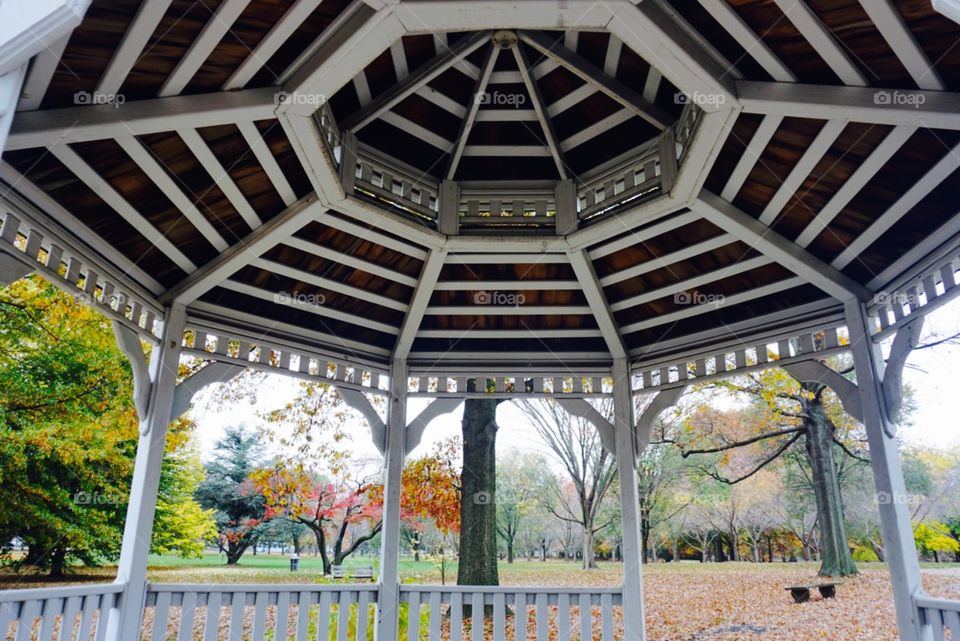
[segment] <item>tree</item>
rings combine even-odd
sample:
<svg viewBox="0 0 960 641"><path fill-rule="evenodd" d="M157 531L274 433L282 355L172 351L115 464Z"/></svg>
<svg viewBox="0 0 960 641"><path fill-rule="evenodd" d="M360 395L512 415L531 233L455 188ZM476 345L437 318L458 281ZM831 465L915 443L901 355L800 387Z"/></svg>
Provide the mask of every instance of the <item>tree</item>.
<svg viewBox="0 0 960 641"><path fill-rule="evenodd" d="M195 498L203 508L213 510L216 524L218 548L227 555L227 565L235 565L250 546L255 544L266 518L266 503L263 496L254 488L250 475L262 465L263 450L260 435L242 426L226 428L224 435L215 445L213 459L205 466L206 478L197 488Z"/></svg>
<svg viewBox="0 0 960 641"><path fill-rule="evenodd" d="M25 557L16 561L21 566L49 570L52 575L63 575L70 563L96 564L118 557L138 433L129 364L116 347L108 319L37 277L29 277L0 290L0 541L6 548L16 539L29 547Z"/></svg>
<svg viewBox="0 0 960 641"><path fill-rule="evenodd" d="M535 453L518 453L514 452L499 463L496 490L497 531L506 546L507 563L513 563L515 554L515 542L520 529L532 515L542 510L542 506L550 493L554 492L557 481L544 457ZM541 535L539 539L546 538Z"/></svg>
<svg viewBox="0 0 960 641"><path fill-rule="evenodd" d="M213 510L204 510L194 498L194 494L205 477L197 449L192 441L193 422L188 419L180 418L172 423L167 434L152 536L151 550L158 554L176 554L184 558L199 558L202 554L205 541L215 538L217 533Z"/></svg>
<svg viewBox="0 0 960 641"><path fill-rule="evenodd" d="M583 530L583 541L582 548L584 569L595 568L594 551L594 536L608 523L597 523L597 516L600 511L604 498L616 479L616 461L602 446L595 428L584 419L572 416L552 401L520 401L519 406L563 467L573 490L566 496L561 495L551 511L559 519L579 524ZM612 415L612 406L608 403L601 408L602 413L608 417Z"/></svg>
<svg viewBox="0 0 960 641"><path fill-rule="evenodd" d="M460 555L457 580L458 585L498 585L496 511L494 502L496 489L496 438L498 427L496 420L496 411L499 401L495 399L479 398L467 398L464 403L464 412L462 421L463 463L461 474L462 499L460 505ZM468 379L467 392L477 392L477 383L476 379Z"/></svg>

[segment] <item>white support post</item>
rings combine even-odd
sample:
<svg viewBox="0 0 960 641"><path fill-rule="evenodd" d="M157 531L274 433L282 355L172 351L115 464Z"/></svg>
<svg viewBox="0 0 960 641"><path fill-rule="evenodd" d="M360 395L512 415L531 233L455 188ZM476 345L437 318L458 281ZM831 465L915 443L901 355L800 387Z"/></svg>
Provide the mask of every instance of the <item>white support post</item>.
<svg viewBox="0 0 960 641"><path fill-rule="evenodd" d="M635 455L634 414L629 363L627 358L614 358L613 364L614 424L617 468L619 477L623 542L622 547L624 575L623 586L623 607L624 641L646 641L643 594L641 533L638 506L638 484Z"/></svg>
<svg viewBox="0 0 960 641"><path fill-rule="evenodd" d="M400 537L400 510L401 478L405 452L406 405L408 380L406 360L393 360L390 372L390 392L388 412L386 446L384 456L384 487L381 538L381 555L375 641L398 641L399 600L399 587L398 564Z"/></svg>
<svg viewBox="0 0 960 641"><path fill-rule="evenodd" d="M862 304L852 301L844 305L862 407L863 419L866 428L880 517L885 559L888 564L900 637L901 641L921 641L918 611L913 599L923 593L917 551L915 546L907 496L893 423L887 414L882 383L885 367L879 346L871 339L866 312Z"/></svg>
<svg viewBox="0 0 960 641"><path fill-rule="evenodd" d="M116 582L124 585L125 589L118 608L111 612L107 638L111 641L124 641L140 638L140 627L146 592L146 571L166 437L173 407L182 337L186 320L185 306L176 305L166 310L161 344L153 349L150 366L151 386L147 410L140 423L140 433L118 568Z"/></svg>

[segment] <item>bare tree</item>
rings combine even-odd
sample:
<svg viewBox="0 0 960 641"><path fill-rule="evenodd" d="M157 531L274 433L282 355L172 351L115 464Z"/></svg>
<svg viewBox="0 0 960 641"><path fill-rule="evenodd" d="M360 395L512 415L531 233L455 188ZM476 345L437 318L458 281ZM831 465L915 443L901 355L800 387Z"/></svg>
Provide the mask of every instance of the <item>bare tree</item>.
<svg viewBox="0 0 960 641"><path fill-rule="evenodd" d="M597 518L604 498L616 478L615 460L602 446L595 428L583 418L572 416L552 401L522 401L517 404L563 467L573 487L574 501L561 499L546 507L559 519L580 525L583 529L583 568L587 569L596 567L593 552L595 534L610 523L597 524ZM612 405L608 402L597 409L607 417L612 417Z"/></svg>

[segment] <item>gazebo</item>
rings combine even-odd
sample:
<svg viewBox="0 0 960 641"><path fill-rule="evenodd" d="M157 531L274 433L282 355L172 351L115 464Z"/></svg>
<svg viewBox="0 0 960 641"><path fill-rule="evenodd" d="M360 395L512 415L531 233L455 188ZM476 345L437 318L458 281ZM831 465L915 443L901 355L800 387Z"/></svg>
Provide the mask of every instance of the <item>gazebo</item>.
<svg viewBox="0 0 960 641"><path fill-rule="evenodd" d="M645 640L644 613L635 458L649 440L650 424L691 384L773 366L829 385L866 427L901 639L915 641L960 635L960 602L930 599L923 591L895 438L902 369L927 313L955 296L960 256L960 46L960 27L925 0L477 0L222 0L205 4L174 0L8 0L0 5L0 275L5 283L37 272L112 319L118 341L133 366L141 431L118 576L113 584L0 592L0 630L19 641L59 639L166 640L169 621L177 640L286 638L287 622L298 640L326 638L333 609L337 638L367 638L367 612L375 611L375 639L397 641L399 605L409 603L410 639L439 639L442 621L460 641L464 605L492 612L494 638L502 639L505 617L532 609L538 641L570 638L574 615L586 635L598 606L601 638L613 641L613 610L621 608L624 640ZM380 576L372 585L155 585L145 576L166 428L203 386L231 378L246 367L331 382L368 419L372 440L383 453L385 491ZM621 491L624 573L620 589L400 585L398 571L400 469L429 421L469 396L549 398L593 423L617 462ZM855 381L827 367L824 356L852 352ZM187 355L208 363L187 380L177 380L177 363ZM611 423L587 401L612 397L616 413ZM407 416L407 400L434 398L420 416ZM633 407L638 396L654 397L639 416ZM384 421L370 397L387 399Z"/></svg>

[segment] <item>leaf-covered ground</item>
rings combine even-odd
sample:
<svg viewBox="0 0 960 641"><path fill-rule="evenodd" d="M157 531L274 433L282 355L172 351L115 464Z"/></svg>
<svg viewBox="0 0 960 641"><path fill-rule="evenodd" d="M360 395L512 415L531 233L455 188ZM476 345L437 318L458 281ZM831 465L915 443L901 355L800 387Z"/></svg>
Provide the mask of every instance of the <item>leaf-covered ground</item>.
<svg viewBox="0 0 960 641"><path fill-rule="evenodd" d="M683 563L646 566L644 583L647 627L651 641L812 641L817 640L854 641L897 641L891 591L886 567L880 564L862 564L860 576L842 581L835 599L821 599L816 593L807 604L794 604L785 586L816 581L816 564L712 564ZM224 583L288 582L309 583L318 581L317 573L308 562L306 571L291 574L285 567L285 559L258 559L234 568L201 564L176 564L151 568L150 579L157 582ZM512 566L500 565L502 585L605 586L619 585L622 569L614 563L586 573L570 563L518 562ZM925 589L934 596L960 599L960 567L925 568L924 574ZM403 572L406 582L439 583L439 573L427 563L406 563ZM534 638L535 619L531 608L528 638ZM579 638L576 616L571 623L575 638ZM619 626L619 609L614 622ZM512 620L508 631L512 637Z"/></svg>

